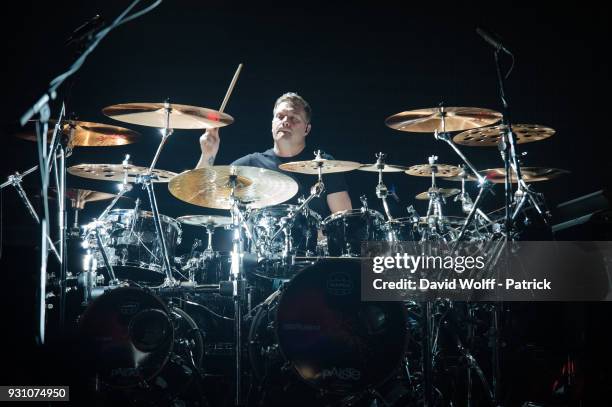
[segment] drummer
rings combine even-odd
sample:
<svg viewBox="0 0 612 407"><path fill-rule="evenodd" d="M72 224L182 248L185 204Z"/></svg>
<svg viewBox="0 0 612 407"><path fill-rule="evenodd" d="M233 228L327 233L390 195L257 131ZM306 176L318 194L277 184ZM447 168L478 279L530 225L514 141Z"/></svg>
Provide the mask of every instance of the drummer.
<svg viewBox="0 0 612 407"><path fill-rule="evenodd" d="M311 132L311 107L299 94L290 92L282 95L276 100L273 111L272 127L273 147L263 152L252 153L235 160L231 165L258 167L278 171L291 177L298 183L299 191L290 203L297 203L297 197L307 197L310 192L310 188L316 181L316 176L283 171L278 168L280 164L296 161L305 161L314 159L313 150L306 148L306 136ZM323 175L323 181L326 189L319 199L313 199L308 206L323 217L335 212L352 209L351 203L346 182L343 175L339 173ZM218 129L214 128L206 131L200 138L201 156L196 168L200 168L214 165L215 158L219 150L220 140ZM323 154L323 158L330 160L334 158L327 154Z"/></svg>

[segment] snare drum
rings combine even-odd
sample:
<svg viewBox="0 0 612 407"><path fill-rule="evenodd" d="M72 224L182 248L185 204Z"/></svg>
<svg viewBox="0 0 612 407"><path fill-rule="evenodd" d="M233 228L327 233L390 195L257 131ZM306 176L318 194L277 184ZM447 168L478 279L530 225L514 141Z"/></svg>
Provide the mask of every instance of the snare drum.
<svg viewBox="0 0 612 407"><path fill-rule="evenodd" d="M385 240L382 227L384 223L384 218L382 214L374 210L356 209L352 209L339 212L332 214L323 221L322 226L323 231L327 238L327 249L330 256L355 257L360 256L361 250L361 242L366 241Z"/></svg>
<svg viewBox="0 0 612 407"><path fill-rule="evenodd" d="M131 280L141 283L152 283L157 284L163 282L165 275L162 246L157 236L153 214L147 211L140 211L136 212L132 209L115 209L110 211L104 222L104 226L98 229L103 246L117 278ZM169 260L173 261L176 248L181 241L182 232L179 222L170 217L160 214L161 225L164 236ZM88 243L93 252L98 270L105 267L102 255L95 241Z"/></svg>

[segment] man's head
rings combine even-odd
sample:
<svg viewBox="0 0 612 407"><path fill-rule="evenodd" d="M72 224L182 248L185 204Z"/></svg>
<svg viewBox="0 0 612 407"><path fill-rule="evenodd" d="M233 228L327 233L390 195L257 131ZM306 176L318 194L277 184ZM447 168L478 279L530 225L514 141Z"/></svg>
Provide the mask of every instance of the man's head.
<svg viewBox="0 0 612 407"><path fill-rule="evenodd" d="M310 131L311 109L309 104L302 97L295 93L290 92L282 95L276 100L273 111L272 129L273 139L276 141L284 138L293 141L303 143L306 136Z"/></svg>

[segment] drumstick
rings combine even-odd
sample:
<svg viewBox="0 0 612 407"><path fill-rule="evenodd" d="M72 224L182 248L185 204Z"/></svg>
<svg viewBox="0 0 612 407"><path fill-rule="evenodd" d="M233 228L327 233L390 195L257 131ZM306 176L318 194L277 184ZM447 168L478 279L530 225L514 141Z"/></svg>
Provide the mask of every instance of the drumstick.
<svg viewBox="0 0 612 407"><path fill-rule="evenodd" d="M244 64L240 63L236 71L227 91L224 99L219 110L220 112L224 112L224 110L237 80L243 66L243 65Z"/></svg>

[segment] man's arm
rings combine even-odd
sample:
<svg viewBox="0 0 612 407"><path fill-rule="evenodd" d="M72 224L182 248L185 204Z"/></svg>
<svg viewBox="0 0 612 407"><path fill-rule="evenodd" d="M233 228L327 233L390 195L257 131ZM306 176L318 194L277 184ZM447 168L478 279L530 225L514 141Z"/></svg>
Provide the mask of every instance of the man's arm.
<svg viewBox="0 0 612 407"><path fill-rule="evenodd" d="M205 133L200 137L200 141L201 155L199 160L195 168L201 168L215 165L214 164L214 161L218 152L220 142L219 131L216 127L212 129L207 129Z"/></svg>
<svg viewBox="0 0 612 407"><path fill-rule="evenodd" d="M347 191L341 191L333 193L327 195L327 203L332 214L339 211L348 210L352 209L352 205L350 197Z"/></svg>

